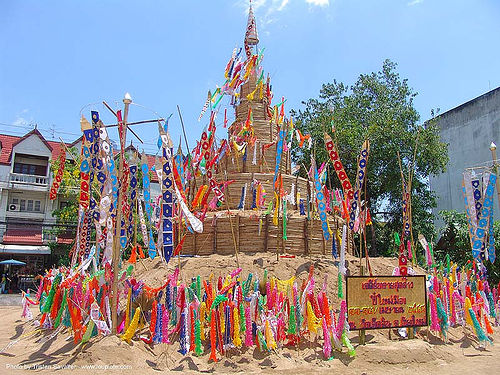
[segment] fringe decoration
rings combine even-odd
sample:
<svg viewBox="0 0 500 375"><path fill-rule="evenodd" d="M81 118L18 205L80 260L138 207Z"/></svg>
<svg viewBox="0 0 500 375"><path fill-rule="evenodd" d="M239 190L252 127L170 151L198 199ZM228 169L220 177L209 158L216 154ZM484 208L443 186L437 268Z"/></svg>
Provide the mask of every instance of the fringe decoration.
<svg viewBox="0 0 500 375"><path fill-rule="evenodd" d="M343 299L343 276L341 272L338 272L338 297L339 299Z"/></svg>
<svg viewBox="0 0 500 375"><path fill-rule="evenodd" d="M233 313L234 320L233 329L233 342L236 347L241 347L240 326L240 316L238 312L238 308L234 306Z"/></svg>
<svg viewBox="0 0 500 375"><path fill-rule="evenodd" d="M437 304L435 295L431 292L429 295L429 302L431 314L431 326L430 328L431 330L439 332L440 330L439 322L437 312Z"/></svg>
<svg viewBox="0 0 500 375"><path fill-rule="evenodd" d="M141 313L141 308L137 307L134 314L133 318L125 333L122 335L121 339L125 341L130 344L130 342L137 329L138 324Z"/></svg>
<svg viewBox="0 0 500 375"><path fill-rule="evenodd" d="M211 310L210 321L210 339L211 353L209 359L210 360L214 360L212 361L217 362L216 353L216 315L214 310Z"/></svg>
<svg viewBox="0 0 500 375"><path fill-rule="evenodd" d="M479 322L472 308L469 308L469 314L471 318L475 332L477 337L480 342L487 342L491 343L491 341L487 336L481 327Z"/></svg>

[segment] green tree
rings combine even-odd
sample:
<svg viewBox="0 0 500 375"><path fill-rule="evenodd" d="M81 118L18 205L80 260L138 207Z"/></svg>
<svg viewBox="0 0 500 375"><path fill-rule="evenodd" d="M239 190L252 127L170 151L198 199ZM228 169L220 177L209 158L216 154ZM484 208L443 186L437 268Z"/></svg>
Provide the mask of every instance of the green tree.
<svg viewBox="0 0 500 375"><path fill-rule="evenodd" d="M445 223L445 229L434 249L435 260L439 263L445 263L446 254L449 254L451 260L461 266L472 260L472 254L466 214L464 213L451 210L449 211L440 211L439 214ZM493 263L486 259L485 264L488 270L489 280L491 285L499 283L500 278L500 264L498 260ZM493 225L493 230L495 239L500 238L500 221L495 221ZM498 244L494 247L498 250Z"/></svg>
<svg viewBox="0 0 500 375"><path fill-rule="evenodd" d="M372 255L392 254L395 250L392 239L393 232L401 232L402 224L402 198L401 175L397 157L398 150L402 158L404 174L408 177L408 167L413 159L415 147L418 140L415 164L415 172L412 183L412 211L414 235L420 232L429 238L434 237L431 208L435 206L435 195L429 190L428 175L444 172L448 160L447 145L440 141L438 129L432 120L424 125L419 124L420 117L414 106L413 101L417 93L410 88L406 79L401 79L397 72L395 63L385 59L380 72L360 75L354 85L350 86L336 81L322 85L318 99L314 98L303 102L305 109L292 112L298 129L313 136L315 144L312 150L293 148L292 155L294 162L310 166L310 153L314 151L317 164L329 160L323 140L323 133L327 132L336 140L340 157L352 183L355 181L357 157L364 139L370 139L370 153L368 162L367 199L375 229L369 233ZM340 183L331 165L328 176L330 186L340 187Z"/></svg>

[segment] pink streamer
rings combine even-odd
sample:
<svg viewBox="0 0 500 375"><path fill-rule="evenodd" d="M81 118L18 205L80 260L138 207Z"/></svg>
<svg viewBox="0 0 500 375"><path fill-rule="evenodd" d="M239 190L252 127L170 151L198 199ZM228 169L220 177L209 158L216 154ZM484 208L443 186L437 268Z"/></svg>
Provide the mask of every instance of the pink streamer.
<svg viewBox="0 0 500 375"><path fill-rule="evenodd" d="M430 293L429 295L429 299L431 314L431 326L430 328L431 330L439 332L440 330L439 322L437 314L437 302L434 293Z"/></svg>
<svg viewBox="0 0 500 375"><path fill-rule="evenodd" d="M322 322L324 339L323 352L326 360L330 358L332 349L331 344L330 334L326 323L326 319L324 318L323 318Z"/></svg>
<svg viewBox="0 0 500 375"><path fill-rule="evenodd" d="M250 307L246 305L245 310L245 322L246 326L245 337L245 345L248 347L254 346L253 345L252 326L250 314Z"/></svg>

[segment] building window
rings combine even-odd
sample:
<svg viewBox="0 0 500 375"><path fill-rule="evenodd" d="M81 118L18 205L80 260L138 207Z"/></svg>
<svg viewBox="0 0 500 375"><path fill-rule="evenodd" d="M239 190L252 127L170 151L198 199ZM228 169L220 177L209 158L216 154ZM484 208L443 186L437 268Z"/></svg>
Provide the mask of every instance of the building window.
<svg viewBox="0 0 500 375"><path fill-rule="evenodd" d="M46 174L47 167L42 165L37 165L21 163L14 163L14 173L33 175L45 176Z"/></svg>
<svg viewBox="0 0 500 375"><path fill-rule="evenodd" d="M20 202L20 206L19 210L23 212L41 212L41 201L39 200L29 200L21 199ZM13 203L15 203L14 200L13 198Z"/></svg>
<svg viewBox="0 0 500 375"><path fill-rule="evenodd" d="M15 205L19 204L19 199L17 198L13 198L11 202L13 204L17 204Z"/></svg>

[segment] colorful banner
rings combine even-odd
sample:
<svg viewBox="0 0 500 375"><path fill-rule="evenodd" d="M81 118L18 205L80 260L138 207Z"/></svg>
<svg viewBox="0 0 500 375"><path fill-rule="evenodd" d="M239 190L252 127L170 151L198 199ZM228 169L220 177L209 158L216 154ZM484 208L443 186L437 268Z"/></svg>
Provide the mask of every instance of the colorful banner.
<svg viewBox="0 0 500 375"><path fill-rule="evenodd" d="M487 237L490 219L492 218L493 196L496 180L497 176L493 173L491 173L488 182L485 195L482 204L482 208L479 212L480 214L477 227L475 232L472 251L474 259L478 259L481 255L481 251L484 245L487 241ZM473 186L475 190L474 194L476 195L476 188L473 180ZM476 204L476 209L478 206Z"/></svg>
<svg viewBox="0 0 500 375"><path fill-rule="evenodd" d="M335 144L331 138L327 133L324 133L324 137L325 145L329 155L331 161L332 161L334 168L341 183L345 197L346 195L351 202L354 198L354 192L350 181L339 157Z"/></svg>
<svg viewBox="0 0 500 375"><path fill-rule="evenodd" d="M360 196L363 189L366 172L367 163L369 150L369 141L365 140L363 144L358 162L357 174L356 185L356 189L354 193L354 197L351 203L351 209L349 215L349 229L354 230L355 223L358 213L358 209L360 202Z"/></svg>
<svg viewBox="0 0 500 375"><path fill-rule="evenodd" d="M143 153L141 157L141 167L143 179L143 195L146 214L150 225L149 231L149 235L148 252L151 259L155 258L157 254L156 246L153 235L152 228L152 221L151 217L152 211L151 202L150 187L149 168L147 158L147 156ZM147 236L143 237L147 239ZM142 229L142 223L141 226Z"/></svg>
<svg viewBox="0 0 500 375"><path fill-rule="evenodd" d="M427 309L426 275L417 276L348 276L346 288L347 317L350 330L414 327L424 326L428 325Z"/></svg>
<svg viewBox="0 0 500 375"><path fill-rule="evenodd" d="M319 215L321 220L324 239L327 241L330 239L330 232L328 224L328 221L326 213L326 200L324 194L322 190L322 186L320 181L315 161L313 157L311 157L311 164L313 169L314 177L314 184L316 192L316 197Z"/></svg>
<svg viewBox="0 0 500 375"><path fill-rule="evenodd" d="M59 161L59 166L50 190L49 196L50 200L55 200L57 196L58 191L62 181L65 166L66 156L65 145L61 142Z"/></svg>

